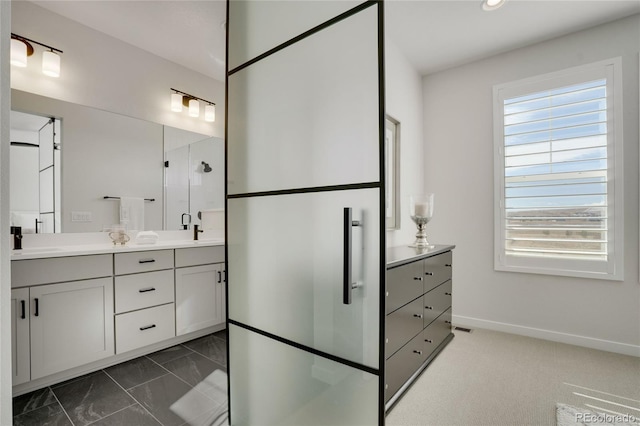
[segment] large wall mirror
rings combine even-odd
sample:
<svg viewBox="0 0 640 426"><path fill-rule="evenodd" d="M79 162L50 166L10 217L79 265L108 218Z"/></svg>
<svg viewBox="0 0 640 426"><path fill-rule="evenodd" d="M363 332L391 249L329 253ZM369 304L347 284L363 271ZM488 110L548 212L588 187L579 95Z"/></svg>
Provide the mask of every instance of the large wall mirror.
<svg viewBox="0 0 640 426"><path fill-rule="evenodd" d="M48 232L99 232L123 222L120 206L123 199L143 200L143 219L134 230L177 230L191 227L195 223L208 227L219 226L224 196L224 143L222 139L170 127L114 113L21 91L12 90L12 116L11 179L11 225L22 226L24 232Z"/></svg>

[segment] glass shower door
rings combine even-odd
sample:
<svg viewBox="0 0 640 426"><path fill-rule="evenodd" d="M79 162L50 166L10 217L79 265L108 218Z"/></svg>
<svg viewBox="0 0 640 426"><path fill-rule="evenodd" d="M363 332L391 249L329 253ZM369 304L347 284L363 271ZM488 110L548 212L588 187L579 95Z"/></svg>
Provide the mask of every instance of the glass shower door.
<svg viewBox="0 0 640 426"><path fill-rule="evenodd" d="M227 128L227 234L230 408L231 424L294 425L363 425L384 424L382 335L384 331L381 291L384 287L384 202L382 132L384 125L382 55L382 5L373 1L353 7L351 2L277 2L229 1Z"/></svg>

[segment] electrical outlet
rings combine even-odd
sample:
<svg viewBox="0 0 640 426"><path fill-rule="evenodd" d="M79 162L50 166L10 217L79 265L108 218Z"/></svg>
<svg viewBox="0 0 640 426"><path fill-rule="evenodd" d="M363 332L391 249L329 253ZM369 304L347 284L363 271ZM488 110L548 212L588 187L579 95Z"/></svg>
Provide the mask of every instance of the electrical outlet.
<svg viewBox="0 0 640 426"><path fill-rule="evenodd" d="M74 222L92 222L92 214L91 212L79 211L72 211L71 214L71 221Z"/></svg>

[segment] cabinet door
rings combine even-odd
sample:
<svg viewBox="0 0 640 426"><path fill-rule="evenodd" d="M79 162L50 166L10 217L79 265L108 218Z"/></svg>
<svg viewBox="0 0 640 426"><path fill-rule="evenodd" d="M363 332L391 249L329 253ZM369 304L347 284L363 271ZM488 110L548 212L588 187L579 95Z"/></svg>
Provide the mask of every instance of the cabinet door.
<svg viewBox="0 0 640 426"><path fill-rule="evenodd" d="M179 268L175 270L176 300L176 335L181 335L225 322L224 312L222 308L224 300L224 283L223 264L212 264L193 267Z"/></svg>
<svg viewBox="0 0 640 426"><path fill-rule="evenodd" d="M12 368L12 382L14 386L26 382L30 380L29 340L29 288L21 288L11 290L11 310Z"/></svg>
<svg viewBox="0 0 640 426"><path fill-rule="evenodd" d="M32 380L114 355L113 296L113 277L39 286L30 288L31 318L31 360Z"/></svg>

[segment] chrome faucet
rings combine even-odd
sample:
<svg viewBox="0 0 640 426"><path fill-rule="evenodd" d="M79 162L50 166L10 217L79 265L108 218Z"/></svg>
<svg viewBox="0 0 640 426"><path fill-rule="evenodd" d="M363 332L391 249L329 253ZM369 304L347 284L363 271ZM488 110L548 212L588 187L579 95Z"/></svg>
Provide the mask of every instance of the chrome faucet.
<svg viewBox="0 0 640 426"><path fill-rule="evenodd" d="M20 226L11 226L11 233L13 236L13 248L14 250L18 250L22 249L22 237L23 239L22 231Z"/></svg>
<svg viewBox="0 0 640 426"><path fill-rule="evenodd" d="M197 241L198 239L198 233L204 232L205 231L201 230L198 229L199 225L195 224L193 225L194 233L194 241Z"/></svg>

